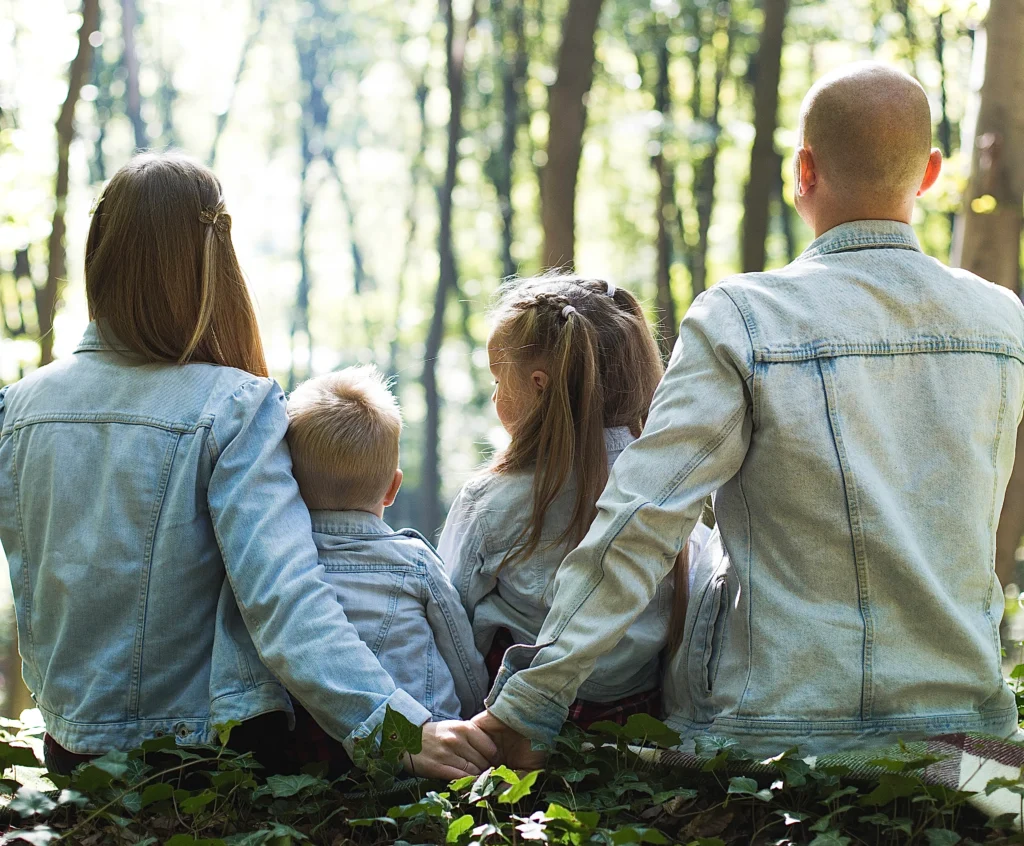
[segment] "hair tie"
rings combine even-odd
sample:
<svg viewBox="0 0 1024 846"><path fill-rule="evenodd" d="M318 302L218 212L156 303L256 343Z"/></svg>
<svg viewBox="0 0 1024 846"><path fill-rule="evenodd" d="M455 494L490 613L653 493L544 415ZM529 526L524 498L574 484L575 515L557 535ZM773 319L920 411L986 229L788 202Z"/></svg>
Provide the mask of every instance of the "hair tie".
<svg viewBox="0 0 1024 846"><path fill-rule="evenodd" d="M564 307L561 311L562 319L568 320L570 315L577 312L576 308L570 304Z"/></svg>
<svg viewBox="0 0 1024 846"><path fill-rule="evenodd" d="M219 204L216 208L212 209L205 208L201 209L199 216L200 223L213 227L215 233L219 240L223 241L229 232L231 219L229 215L223 209L223 204Z"/></svg>
<svg viewBox="0 0 1024 846"><path fill-rule="evenodd" d="M617 287L611 282L606 282L607 287L606 294L609 298L614 298L617 291Z"/></svg>

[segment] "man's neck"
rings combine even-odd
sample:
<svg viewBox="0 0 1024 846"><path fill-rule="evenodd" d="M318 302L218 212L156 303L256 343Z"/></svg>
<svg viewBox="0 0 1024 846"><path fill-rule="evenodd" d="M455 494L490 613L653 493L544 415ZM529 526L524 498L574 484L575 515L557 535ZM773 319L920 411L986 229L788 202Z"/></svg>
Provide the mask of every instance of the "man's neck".
<svg viewBox="0 0 1024 846"><path fill-rule="evenodd" d="M913 208L913 203L907 209L875 209L869 208L823 211L815 216L813 226L816 238L836 227L844 223L868 220L889 220L910 225Z"/></svg>

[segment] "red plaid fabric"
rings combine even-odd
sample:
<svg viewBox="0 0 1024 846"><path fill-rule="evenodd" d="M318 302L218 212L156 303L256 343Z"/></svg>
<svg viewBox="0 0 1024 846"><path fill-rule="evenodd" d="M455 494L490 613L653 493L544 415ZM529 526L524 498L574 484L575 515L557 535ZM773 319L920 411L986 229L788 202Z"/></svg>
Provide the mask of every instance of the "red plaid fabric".
<svg viewBox="0 0 1024 846"><path fill-rule="evenodd" d="M570 706L567 720L585 730L595 723L601 721L610 721L623 726L632 714L647 714L660 719L662 708L662 700L660 688L649 691L622 698L614 702L603 703L577 699ZM516 643L507 628L500 628L495 635L490 648L485 657L485 664L488 671L490 683L492 686L501 668L505 651Z"/></svg>

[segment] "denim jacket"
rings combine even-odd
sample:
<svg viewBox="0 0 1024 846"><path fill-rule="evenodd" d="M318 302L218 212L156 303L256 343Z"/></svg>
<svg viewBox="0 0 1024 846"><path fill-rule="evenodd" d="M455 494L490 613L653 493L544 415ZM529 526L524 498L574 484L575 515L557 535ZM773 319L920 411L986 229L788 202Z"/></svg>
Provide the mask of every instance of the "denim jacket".
<svg viewBox="0 0 1024 846"><path fill-rule="evenodd" d="M486 653L498 628L507 627L516 643L534 644L552 604L555 575L567 551L567 546L549 546L570 523L575 489L570 484L558 495L546 514L541 545L529 560L502 567L503 559L527 525L533 502L533 473L487 473L464 486L451 506L439 543L439 550L472 622L478 650ZM651 690L660 685L659 654L667 640L673 593L673 581L669 576L658 585L654 595L612 652L599 658L592 676L579 687L579 698L607 703L633 694ZM627 427L604 430L609 467L634 438ZM695 558L709 530L701 524L694 532L690 554Z"/></svg>
<svg viewBox="0 0 1024 846"><path fill-rule="evenodd" d="M888 220L840 224L815 240L796 262L778 271L734 276L702 294L690 308L643 434L617 460L590 533L557 571L554 603L535 646L510 649L487 705L498 718L534 739L551 741L577 689L648 604L699 513L701 501L714 490L718 530L697 565L673 693L672 725L689 738L705 732L732 737L753 752L771 754L797 744L808 754L887 739L962 730L1009 734L1016 726L1015 698L1001 676L999 626L1004 600L994 572L995 531L1015 451L1015 435L1024 407L1024 307L1013 293L922 255L910 226Z"/></svg>
<svg viewBox="0 0 1024 846"><path fill-rule="evenodd" d="M483 660L475 647L469 620L437 554L422 536L411 530L393 531L381 517L362 511L314 511L311 515L315 540L328 582L333 586L349 620L398 687L410 694L438 720L468 718L482 710L487 688L487 675Z"/></svg>
<svg viewBox="0 0 1024 846"><path fill-rule="evenodd" d="M173 733L183 745L214 742L214 724L292 708L282 682L330 734L348 744L377 727L388 704L418 724L430 719L429 711L394 685L346 617L317 560L308 511L300 498L284 438L287 425L283 394L275 382L223 366L139 363L103 340L92 324L75 353L0 391L0 540L7 554L13 586L24 677L56 742L75 753L93 753L130 748L151 737Z"/></svg>

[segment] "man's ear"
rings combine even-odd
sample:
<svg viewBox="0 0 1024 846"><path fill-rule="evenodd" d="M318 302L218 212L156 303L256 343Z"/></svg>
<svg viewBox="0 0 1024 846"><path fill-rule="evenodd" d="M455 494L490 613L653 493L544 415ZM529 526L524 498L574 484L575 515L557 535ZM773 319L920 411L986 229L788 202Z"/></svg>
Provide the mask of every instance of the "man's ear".
<svg viewBox="0 0 1024 846"><path fill-rule="evenodd" d="M917 192L917 196L921 196L926 191L935 183L941 171L942 161L942 155L940 150L936 148L932 148L923 180Z"/></svg>
<svg viewBox="0 0 1024 846"><path fill-rule="evenodd" d="M797 196L801 197L806 196L810 189L816 185L817 178L816 167L813 155L810 149L805 147L799 147L796 152L796 165L795 169L796 179L794 190Z"/></svg>
<svg viewBox="0 0 1024 846"><path fill-rule="evenodd" d="M531 381L536 393L540 393L544 391L549 383L549 376L545 371L539 370L534 370L531 375Z"/></svg>
<svg viewBox="0 0 1024 846"><path fill-rule="evenodd" d="M394 502L401 487L403 480L403 472L399 467L395 472L390 486L384 498L383 505L387 507L391 506Z"/></svg>

